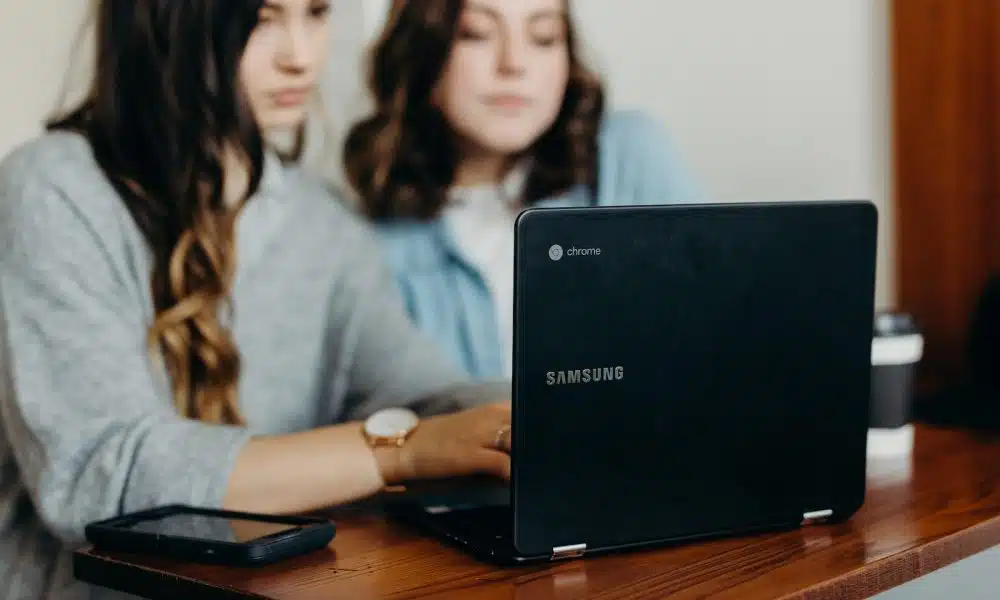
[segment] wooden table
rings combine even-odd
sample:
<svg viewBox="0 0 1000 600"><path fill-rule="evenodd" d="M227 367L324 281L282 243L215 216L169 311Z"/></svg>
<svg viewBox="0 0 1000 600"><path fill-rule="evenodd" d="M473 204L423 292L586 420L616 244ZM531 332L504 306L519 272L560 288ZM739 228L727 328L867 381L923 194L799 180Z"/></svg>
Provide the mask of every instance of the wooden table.
<svg viewBox="0 0 1000 600"><path fill-rule="evenodd" d="M356 508L336 515L340 531L328 551L255 571L183 564L83 550L75 555L76 576L88 582L153 598L197 597L202 598L285 598L296 600L388 598L535 599L560 598L728 598L748 600L763 598L866 598L1000 543L1000 439L986 439L964 432L918 426L913 461L871 460L869 467L869 491L864 508L848 523L786 532L508 570L493 568L384 519L379 513Z"/></svg>

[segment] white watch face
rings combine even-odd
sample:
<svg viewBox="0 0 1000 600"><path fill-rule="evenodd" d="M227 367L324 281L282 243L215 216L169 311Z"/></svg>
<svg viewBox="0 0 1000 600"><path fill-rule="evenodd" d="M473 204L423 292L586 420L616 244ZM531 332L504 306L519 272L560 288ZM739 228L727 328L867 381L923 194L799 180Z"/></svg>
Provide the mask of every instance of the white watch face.
<svg viewBox="0 0 1000 600"><path fill-rule="evenodd" d="M418 417L413 411L403 408L392 408L378 411L370 416L365 423L365 430L369 435L377 437L393 437L406 434L418 424Z"/></svg>

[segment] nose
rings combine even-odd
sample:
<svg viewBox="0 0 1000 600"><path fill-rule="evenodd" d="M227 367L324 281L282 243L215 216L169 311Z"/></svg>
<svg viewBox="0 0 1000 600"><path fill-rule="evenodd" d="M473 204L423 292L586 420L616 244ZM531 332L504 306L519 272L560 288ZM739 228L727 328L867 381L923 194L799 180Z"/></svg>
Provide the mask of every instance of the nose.
<svg viewBox="0 0 1000 600"><path fill-rule="evenodd" d="M278 54L278 64L283 69L298 72L307 70L310 61L307 29L305 25L293 22L284 27L283 35Z"/></svg>
<svg viewBox="0 0 1000 600"><path fill-rule="evenodd" d="M526 57L526 45L525 41L520 39L516 36L510 35L505 35L501 43L499 65L499 69L502 74L510 76L519 76L524 73Z"/></svg>

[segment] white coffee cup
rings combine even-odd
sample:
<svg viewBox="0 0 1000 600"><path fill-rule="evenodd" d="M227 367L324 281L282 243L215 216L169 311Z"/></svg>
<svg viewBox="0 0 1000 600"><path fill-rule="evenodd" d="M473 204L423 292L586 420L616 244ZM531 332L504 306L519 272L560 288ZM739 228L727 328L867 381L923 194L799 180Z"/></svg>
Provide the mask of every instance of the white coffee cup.
<svg viewBox="0 0 1000 600"><path fill-rule="evenodd" d="M911 453L913 441L913 428L911 422L911 413L916 371L923 354L924 339L912 318L908 314L885 312L876 315L871 352L871 391L869 417L868 455L873 456L892 456Z"/></svg>

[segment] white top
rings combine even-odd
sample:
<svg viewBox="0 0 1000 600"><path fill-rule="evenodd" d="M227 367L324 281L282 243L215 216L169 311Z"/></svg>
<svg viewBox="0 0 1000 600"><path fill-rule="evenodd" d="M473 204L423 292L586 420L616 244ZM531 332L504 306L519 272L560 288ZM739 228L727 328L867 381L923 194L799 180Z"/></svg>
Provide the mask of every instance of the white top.
<svg viewBox="0 0 1000 600"><path fill-rule="evenodd" d="M478 269L492 295L496 312L496 320L505 354L505 377L510 378L512 373L513 329L513 280L514 222L519 211L521 193L526 176L526 169L522 166L512 170L501 186L495 184L453 188L450 193L450 202L445 211L445 217L460 250L468 261Z"/></svg>

